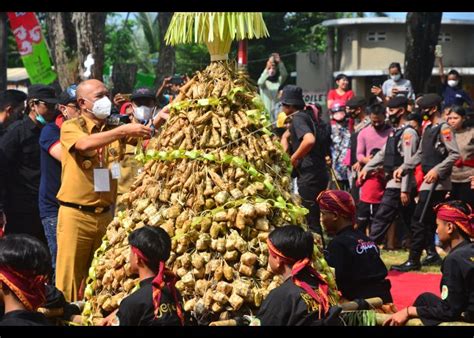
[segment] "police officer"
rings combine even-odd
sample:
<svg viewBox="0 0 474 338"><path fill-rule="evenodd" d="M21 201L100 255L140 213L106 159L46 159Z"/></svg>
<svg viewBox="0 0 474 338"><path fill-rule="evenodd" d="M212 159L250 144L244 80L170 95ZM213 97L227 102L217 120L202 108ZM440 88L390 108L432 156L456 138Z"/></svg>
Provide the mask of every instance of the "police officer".
<svg viewBox="0 0 474 338"><path fill-rule="evenodd" d="M4 196L4 201L6 221L5 233L25 233L33 236L46 243L45 237L39 214L38 201L38 194L40 182L40 150L39 141L40 133L45 124L54 120L56 112L55 108L57 101L54 89L49 86L36 84L29 87L27 99L28 104L26 113L22 120L16 121L8 127L7 131L0 141L0 176L1 180L0 187L0 196Z"/></svg>
<svg viewBox="0 0 474 338"><path fill-rule="evenodd" d="M391 266L395 270L402 271L419 270L422 265L440 264L441 260L435 249L434 242L435 216L432 207L442 201L451 187L450 175L455 161L459 158L459 150L452 129L441 117L441 106L442 98L436 94L426 94L418 101L424 120L428 120L432 123L426 127L423 133L421 142L415 155L395 170L393 176L396 180L400 180L403 174L415 168L421 162L424 175L424 180L420 188L419 199L411 222L412 238L410 252L408 260L400 265ZM420 265L420 260L422 252L426 248L428 254ZM423 216L424 209L426 210Z"/></svg>
<svg viewBox="0 0 474 338"><path fill-rule="evenodd" d="M380 206L374 217L371 227L370 238L378 244L382 241L387 230L400 212L406 219L408 225L414 208L414 199L416 192L416 182L411 171L402 178L401 182L393 179L393 172L404 163L406 163L413 157L417 150L419 141L419 137L416 131L412 126L408 125L407 118L408 113L407 108L408 101L406 97L402 96L395 96L387 104L387 109L390 121L393 127L393 130L389 137L385 146L366 165L360 173L361 180L365 179L367 174L382 165L386 176L389 180L386 187Z"/></svg>
<svg viewBox="0 0 474 338"><path fill-rule="evenodd" d="M105 85L97 80L88 80L79 84L76 93L78 105L82 114L77 118L66 121L61 128L60 140L61 144L62 180L57 196L60 206L58 214L56 276L56 287L64 293L67 302L78 300L78 293L82 280L86 277L94 252L100 245L107 226L112 219L111 206L115 203L117 191L117 180L120 169L119 163L123 153L125 137L136 137L150 138L151 129L140 124L126 124L115 127L107 125L107 118L110 114L112 105Z"/></svg>

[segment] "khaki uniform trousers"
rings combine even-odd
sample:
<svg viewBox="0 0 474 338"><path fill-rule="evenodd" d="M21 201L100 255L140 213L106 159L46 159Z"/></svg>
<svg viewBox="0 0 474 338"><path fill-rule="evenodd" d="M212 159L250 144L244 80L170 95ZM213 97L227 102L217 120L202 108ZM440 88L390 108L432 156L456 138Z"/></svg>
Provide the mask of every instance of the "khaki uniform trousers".
<svg viewBox="0 0 474 338"><path fill-rule="evenodd" d="M105 212L101 214L97 214L86 212L73 208L64 206L60 206L58 215L57 236L57 241L58 247L56 265L56 287L64 293L66 301L70 302L78 300L78 292L80 288L82 280L87 277L89 268L96 250L100 246L107 227L113 218L111 211Z"/></svg>

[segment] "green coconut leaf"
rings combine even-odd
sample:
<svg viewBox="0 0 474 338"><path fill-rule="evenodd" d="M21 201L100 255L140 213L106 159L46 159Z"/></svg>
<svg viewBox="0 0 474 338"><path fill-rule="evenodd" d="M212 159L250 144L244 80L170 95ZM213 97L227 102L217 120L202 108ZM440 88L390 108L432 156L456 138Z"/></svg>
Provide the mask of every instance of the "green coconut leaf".
<svg viewBox="0 0 474 338"><path fill-rule="evenodd" d="M262 13L258 12L176 12L173 16L168 29L165 35L165 43L172 45L187 43L203 43L212 42L218 40L225 42L229 40L235 40L250 39L268 37L269 33L264 22Z"/></svg>

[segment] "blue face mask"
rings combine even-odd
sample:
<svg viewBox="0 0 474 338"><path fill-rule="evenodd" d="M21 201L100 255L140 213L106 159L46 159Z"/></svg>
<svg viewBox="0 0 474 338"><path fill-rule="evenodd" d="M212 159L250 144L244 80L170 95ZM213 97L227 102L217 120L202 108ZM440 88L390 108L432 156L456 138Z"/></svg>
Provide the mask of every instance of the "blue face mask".
<svg viewBox="0 0 474 338"><path fill-rule="evenodd" d="M45 125L47 124L47 122L44 118L44 117L38 114L36 115L36 119L40 124Z"/></svg>

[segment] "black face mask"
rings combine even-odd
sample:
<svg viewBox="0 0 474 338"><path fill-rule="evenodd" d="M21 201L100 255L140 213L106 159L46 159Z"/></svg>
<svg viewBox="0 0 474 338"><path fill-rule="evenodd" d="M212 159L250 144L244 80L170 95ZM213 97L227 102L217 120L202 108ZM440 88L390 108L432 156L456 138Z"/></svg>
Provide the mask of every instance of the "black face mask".
<svg viewBox="0 0 474 338"><path fill-rule="evenodd" d="M424 121L428 121L430 118L432 114L429 110L427 111L422 111L422 117Z"/></svg>
<svg viewBox="0 0 474 338"><path fill-rule="evenodd" d="M379 131L383 129L385 125L386 124L380 124L376 126L374 125L373 124L374 129L378 130Z"/></svg>
<svg viewBox="0 0 474 338"><path fill-rule="evenodd" d="M397 124L397 126L401 118L401 116L394 115L390 115L392 116L389 116L389 119L392 124Z"/></svg>

